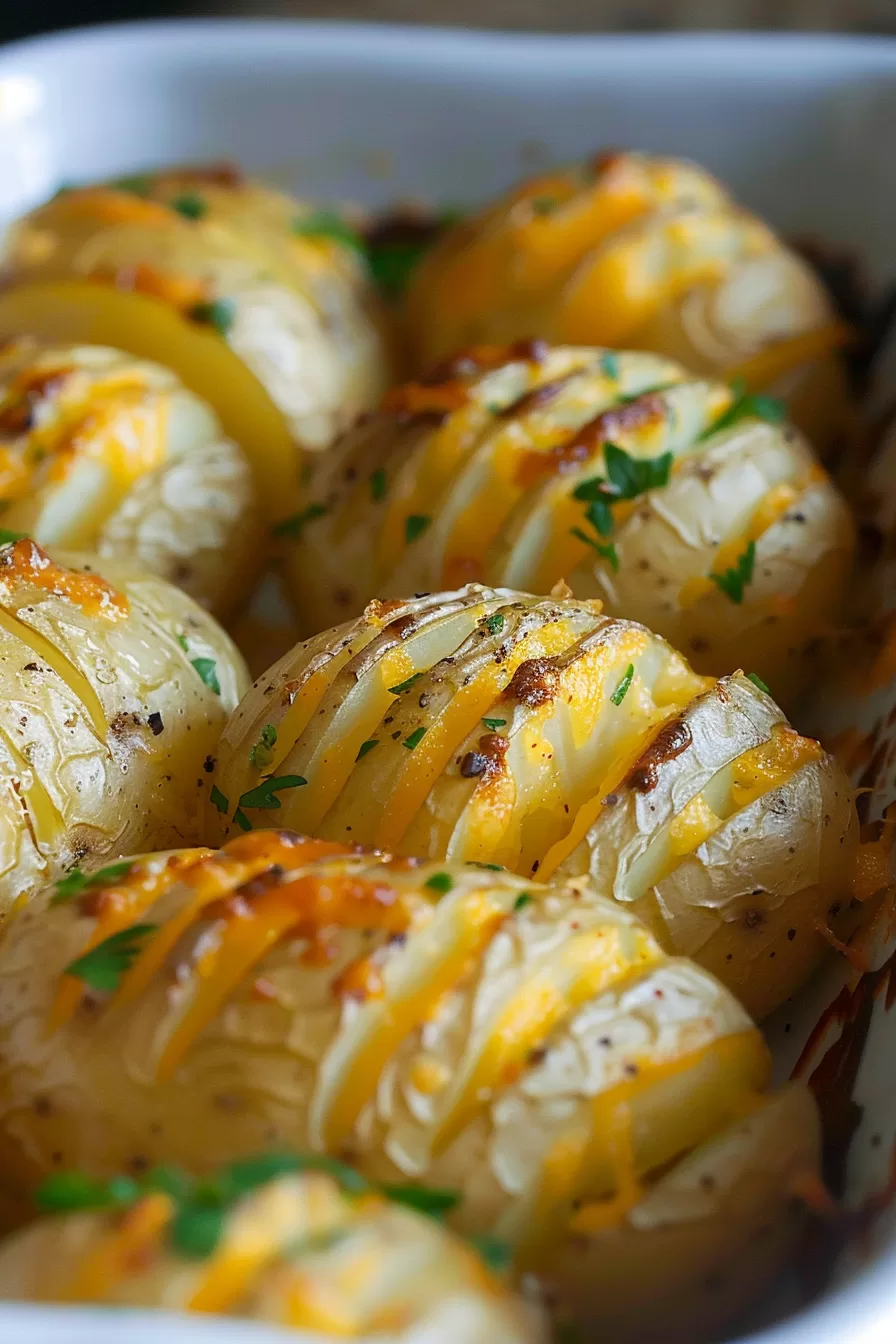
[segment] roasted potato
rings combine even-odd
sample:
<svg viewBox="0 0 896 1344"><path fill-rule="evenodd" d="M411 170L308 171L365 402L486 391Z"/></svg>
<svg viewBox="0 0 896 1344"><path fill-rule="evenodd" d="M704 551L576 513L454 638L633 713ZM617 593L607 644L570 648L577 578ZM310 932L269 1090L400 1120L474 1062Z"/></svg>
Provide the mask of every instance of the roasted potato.
<svg viewBox="0 0 896 1344"><path fill-rule="evenodd" d="M320 451L360 412L373 403L388 381L388 361L364 261L331 214L315 210L276 190L248 180L232 168L172 170L63 191L15 225L7 238L3 263L7 279L21 284L83 279L154 297L191 322L215 331L262 384L303 448Z"/></svg>
<svg viewBox="0 0 896 1344"><path fill-rule="evenodd" d="M607 611L643 621L686 652L699 671L719 675L741 665L755 671L786 704L813 674L816 641L837 619L853 558L854 528L848 507L798 431L779 421L781 407L767 397L736 397L721 383L695 379L677 365L650 355L532 344L485 348L457 358L429 381L392 389L380 413L346 435L313 471L291 570L306 624L314 631L360 611L366 600L480 581L545 593L563 577L578 597L600 597Z"/></svg>
<svg viewBox="0 0 896 1344"><path fill-rule="evenodd" d="M44 347L28 339L0 347L0 495L4 500L3 526L26 533L41 543L95 552L102 557L133 562L176 584L219 616L236 611L255 584L267 544L250 467L240 448L225 436L211 408L184 388L170 371L103 347Z"/></svg>
<svg viewBox="0 0 896 1344"><path fill-rule="evenodd" d="M160 579L111 560L97 561L61 552L55 559L29 538L0 547L0 918L38 887L86 861L119 856L141 846L195 843L199 838L202 794L208 790L214 753L223 724L248 682L242 661L227 636L195 602Z"/></svg>
<svg viewBox="0 0 896 1344"><path fill-rule="evenodd" d="M640 625L600 615L599 604L470 586L458 591L371 605L361 618L299 645L256 683L227 724L219 750L207 835L221 838L266 822L265 808L279 807L278 822L331 840L371 844L413 855L500 864L529 878L591 872L599 890L639 913L668 951L697 959L740 996L754 1017L763 1017L806 979L826 945L817 927L829 920L842 937L856 916L845 896L856 848L854 808L847 780L818 744L795 733L765 689L741 672L716 682L697 676L678 653Z"/></svg>
<svg viewBox="0 0 896 1344"><path fill-rule="evenodd" d="M848 418L849 396L838 349L849 337L816 273L761 222L741 209L709 174L692 163L634 153L615 153L525 181L482 211L454 225L424 259L412 279L406 310L408 343L419 370L469 344L543 337L552 341L654 350L706 375L743 376L752 389L770 388L787 399L793 418L825 452L838 441Z"/></svg>
<svg viewBox="0 0 896 1344"><path fill-rule="evenodd" d="M640 1338L681 1273L698 1296L676 1301L675 1324L687 1340L711 1317L716 1324L777 1268L798 1225L789 1206L818 1172L818 1126L813 1102L802 1090L766 1097L769 1061L761 1036L730 992L696 964L667 956L631 910L597 895L586 878L539 887L489 866L400 859L276 830L240 835L219 852L191 851L134 859L129 869L74 896L52 888L11 919L0 959L0 1177L26 1196L59 1164L98 1178L175 1162L201 1178L219 1164L271 1147L339 1154L376 1183L411 1183L446 1193L450 1224L464 1234L497 1236L511 1248L517 1271L548 1277L553 1303L598 1327L626 1316L626 1338ZM752 1260L741 1252L769 1224L772 1254ZM664 1259L655 1296L643 1256L656 1245ZM639 1290L617 1298L605 1257ZM708 1272L726 1275L725 1293L705 1287Z"/></svg>
<svg viewBox="0 0 896 1344"><path fill-rule="evenodd" d="M51 1177L41 1192L41 1206L61 1210L0 1245L0 1297L16 1300L101 1304L225 1314L346 1338L374 1337L434 1344L532 1344L543 1337L534 1314L512 1300L473 1249L448 1233L434 1217L426 1217L404 1204L401 1189L390 1199L338 1162L272 1154L236 1163L199 1185L176 1171L157 1172L141 1182L126 1174L104 1184L70 1172Z"/></svg>

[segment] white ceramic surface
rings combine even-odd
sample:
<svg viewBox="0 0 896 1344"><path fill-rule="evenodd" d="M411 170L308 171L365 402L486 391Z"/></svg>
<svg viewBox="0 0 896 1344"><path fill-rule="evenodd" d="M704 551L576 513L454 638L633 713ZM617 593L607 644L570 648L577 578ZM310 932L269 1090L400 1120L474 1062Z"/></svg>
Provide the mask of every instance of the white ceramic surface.
<svg viewBox="0 0 896 1344"><path fill-rule="evenodd" d="M690 155L720 173L746 202L784 229L807 231L859 248L878 284L896 276L896 158L892 151L896 106L896 41L764 36L529 37L423 30L226 21L113 27L45 38L0 50L0 220L17 213L62 183L178 161L228 157L310 196L383 203L410 193L453 205L473 201L552 159L572 157L614 144ZM891 1344L896 1338L896 1218L884 1218L862 1264L854 1254L822 1301L739 1344ZM39 1309L0 1305L0 1342L7 1344L252 1344L299 1338L231 1322L114 1311ZM896 1131L896 1019L879 996L856 1093L866 1110L849 1158L848 1199L855 1206L885 1184ZM779 1073L788 1073L819 1014L851 977L846 963L838 963L780 1016L773 1029ZM885 721L893 690L838 707L838 719L896 737ZM896 796L896 752L871 799L875 816ZM872 954L877 966L893 951L881 941ZM835 1023L812 1061L838 1036Z"/></svg>

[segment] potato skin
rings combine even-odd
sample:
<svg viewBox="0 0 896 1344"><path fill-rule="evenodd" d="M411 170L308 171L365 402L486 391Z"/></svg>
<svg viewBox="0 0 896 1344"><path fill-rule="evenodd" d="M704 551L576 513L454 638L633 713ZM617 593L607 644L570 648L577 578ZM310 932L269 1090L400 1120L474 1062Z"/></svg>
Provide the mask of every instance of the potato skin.
<svg viewBox="0 0 896 1344"><path fill-rule="evenodd" d="M265 813L241 805L267 774L293 781L278 794L282 823L335 841L366 843L431 858L497 863L534 880L590 873L599 890L638 912L667 950L707 965L761 1019L801 985L826 950L819 924L847 937L861 913L847 896L858 839L850 786L842 771L818 744L795 733L772 699L742 672L715 682L697 676L670 646L635 623L602 616L598 604L473 586L402 602L372 602L362 617L299 645L256 683L229 721L221 741L207 835L222 838L264 823Z"/></svg>
<svg viewBox="0 0 896 1344"><path fill-rule="evenodd" d="M75 1166L98 1178L175 1162L202 1177L219 1163L269 1148L337 1152L375 1182L419 1182L458 1193L450 1221L460 1232L497 1235L513 1247L517 1269L538 1275L544 1265L578 1315L601 1238L585 1251L595 1229L617 1230L626 1274L643 1264L638 1228L654 1226L651 1201L669 1207L658 1171L684 1186L704 1144L724 1137L748 1109L762 1111L770 1061L760 1035L733 996L693 963L667 957L639 920L580 881L536 887L506 873L469 865L422 863L274 831L242 835L219 852L183 851L140 858L108 888L99 883L64 904L47 891L11 921L0 960L0 1175L24 1197L55 1166ZM794 1192L793 1179L817 1169L809 1122L798 1161L777 1162L768 1126L750 1145L750 1160L781 1175L757 1191L739 1184L737 1152L705 1159L729 1186L726 1217L775 1220ZM144 929L133 962L115 987L89 984L82 957L128 929ZM680 1262L688 1274L719 1247L674 1201L670 1221L681 1230ZM569 1235L581 1248L570 1280L556 1251ZM619 1306L598 1296L584 1313L597 1324ZM699 1216L717 1220L720 1204L710 1198ZM790 1238L782 1237L768 1272L778 1267ZM806 1096L800 1113L811 1121L814 1106ZM691 1306L681 1303L683 1329Z"/></svg>
<svg viewBox="0 0 896 1344"><path fill-rule="evenodd" d="M825 454L838 443L846 425L851 398L838 349L848 337L821 282L811 267L760 221L738 207L719 183L695 164L634 153L614 153L522 182L505 195L450 229L427 255L412 278L405 311L407 342L419 371L473 343L515 341L536 334L550 340L653 350L707 376L744 375L752 388L770 390L786 399L793 417Z"/></svg>
<svg viewBox="0 0 896 1344"><path fill-rule="evenodd" d="M4 526L27 534L42 544L90 551L141 566L176 584L220 617L235 612L255 585L267 544L249 463L237 445L225 437L212 409L188 392L168 370L103 347L47 347L23 338L0 349L0 432L4 439Z"/></svg>
<svg viewBox="0 0 896 1344"><path fill-rule="evenodd" d="M420 383L392 389L379 413L345 436L311 473L303 525L293 541L296 599L311 630L357 613L371 596L389 598L474 580L541 593L563 578L578 597L599 597L608 612L640 620L685 651L699 671L718 676L738 666L755 671L787 706L812 678L818 639L838 617L852 565L855 529L847 505L797 430L772 418L776 408L766 401L739 408L729 387L689 375L679 366L651 355L531 343L468 351Z"/></svg>
<svg viewBox="0 0 896 1344"><path fill-rule="evenodd" d="M311 218L311 210L289 196L245 179L237 170L212 168L176 170L64 191L20 221L9 233L2 260L6 274L18 284L80 278L148 294L219 334L262 383L304 449L321 450L381 393L388 380L388 359L364 265L352 249L322 233L301 234L298 222Z"/></svg>
<svg viewBox="0 0 896 1344"><path fill-rule="evenodd" d="M91 1301L116 1306L211 1312L314 1331L316 1336L361 1338L376 1334L383 1319L394 1323L402 1342L420 1338L450 1344L461 1338L473 1344L535 1344L544 1337L536 1313L513 1301L472 1250L435 1221L371 1192L350 1198L328 1174L313 1172L276 1177L228 1207L218 1245L210 1255L191 1258L179 1251L170 1234L177 1203L162 1193L146 1194L124 1210L49 1215L0 1245L0 1294L8 1300L55 1302ZM253 1254L247 1271L234 1274L234 1262L241 1252ZM116 1259L115 1247L129 1245L132 1254ZM90 1273L98 1262L106 1267L98 1282Z"/></svg>
<svg viewBox="0 0 896 1344"><path fill-rule="evenodd" d="M248 682L240 655L211 617L183 593L155 577L116 562L92 558L61 553L55 558L26 538L0 548L0 770L3 803L0 809L0 917L41 885L79 864L118 856L135 846L195 842L199 837L201 798L210 785L208 770L224 720ZM221 694L215 693L192 664L196 658L215 668Z"/></svg>

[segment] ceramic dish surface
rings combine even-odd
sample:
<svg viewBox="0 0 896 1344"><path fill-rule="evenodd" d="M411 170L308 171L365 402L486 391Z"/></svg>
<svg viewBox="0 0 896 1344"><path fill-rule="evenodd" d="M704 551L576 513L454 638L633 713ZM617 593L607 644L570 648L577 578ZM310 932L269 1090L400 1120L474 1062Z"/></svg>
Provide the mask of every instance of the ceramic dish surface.
<svg viewBox="0 0 896 1344"><path fill-rule="evenodd" d="M307 198L380 206L409 197L460 207L481 201L526 173L609 146L634 146L698 160L729 183L739 198L785 233L809 232L857 252L879 290L896 274L892 242L896 181L891 130L896 109L896 42L881 40L734 36L551 38L290 23L224 22L116 26L39 39L0 51L0 219L11 220L62 185L165 165L226 158ZM856 1125L845 1162L843 1198L861 1228L821 1294L780 1321L742 1337L740 1344L879 1344L896 1337L896 1208L889 1198L896 1130L896 1012L891 1011L889 928L879 928L870 947L870 972L862 976L843 958L768 1024L778 1075L809 1077L820 1068L836 1079L833 1101ZM18 1344L179 1344L313 1342L313 1337L229 1321L104 1310L0 1306L0 1339ZM854 781L866 788L866 818L877 819L896 797L896 689L886 683L864 695L853 676L837 694L835 708L818 705L812 731L858 733L867 747Z"/></svg>

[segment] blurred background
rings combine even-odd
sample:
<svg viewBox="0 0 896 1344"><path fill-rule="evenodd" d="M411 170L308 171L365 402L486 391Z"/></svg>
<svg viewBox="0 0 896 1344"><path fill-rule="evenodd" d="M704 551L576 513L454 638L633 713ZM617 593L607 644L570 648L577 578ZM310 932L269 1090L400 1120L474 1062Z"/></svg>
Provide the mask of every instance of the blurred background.
<svg viewBox="0 0 896 1344"><path fill-rule="evenodd" d="M315 0L231 0L225 6L212 0L67 0L28 0L23 4L0 0L0 41L55 28L121 19L211 14L289 16L298 18L374 20L410 23L434 23L473 27L521 28L539 31L634 30L678 28L740 28L838 30L883 34L896 32L896 0Z"/></svg>

